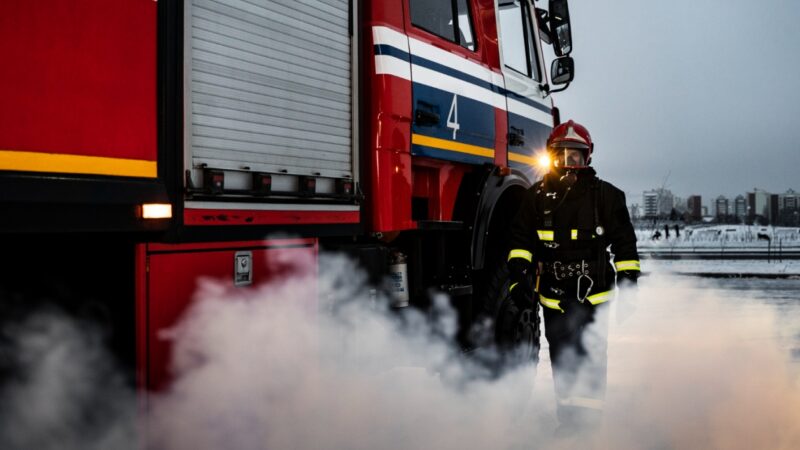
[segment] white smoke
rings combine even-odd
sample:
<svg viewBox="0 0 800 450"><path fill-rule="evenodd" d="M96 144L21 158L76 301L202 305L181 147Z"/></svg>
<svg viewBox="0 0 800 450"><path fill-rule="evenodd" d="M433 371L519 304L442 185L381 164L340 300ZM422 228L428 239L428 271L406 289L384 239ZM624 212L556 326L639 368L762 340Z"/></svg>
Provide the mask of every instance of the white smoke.
<svg viewBox="0 0 800 450"><path fill-rule="evenodd" d="M20 323L8 327L3 334L11 337L10 342L5 342L3 354L8 358L3 365L6 369L0 394L0 449L37 449L88 450L135 448L137 433L135 397L103 348L101 332L90 324L72 320L56 309L49 309L30 316Z"/></svg>
<svg viewBox="0 0 800 450"><path fill-rule="evenodd" d="M474 379L451 344L456 322L443 297L436 299L433 313L426 317L415 311L389 312L387 298L371 296L363 277L349 259L328 256L323 258L318 287L311 278L285 279L252 291L230 291L208 282L201 287L200 301L175 331L175 372L178 376L169 393L152 401L151 429L158 448L315 448L338 449L411 448L485 448L513 442L530 425L522 421L522 411L531 394L532 374L523 370L496 384ZM317 309L313 304L318 290L321 303Z"/></svg>
<svg viewBox="0 0 800 450"><path fill-rule="evenodd" d="M606 437L617 448L710 448L743 449L761 448L782 449L797 448L800 443L800 380L796 367L790 367L788 352L779 346L773 333L777 333L775 311L756 303L743 301L744 293L731 292L725 297L705 283L664 277L654 277L646 281L639 295L640 308L632 321L612 331L610 347L610 381L606 414ZM793 322L800 325L800 316Z"/></svg>
<svg viewBox="0 0 800 450"><path fill-rule="evenodd" d="M792 449L800 446L800 379L785 350L776 344L774 308L720 296L720 290L699 286L697 281L657 274L643 279L636 299L637 311L622 324L610 320L608 388L604 424L592 433L574 437L555 437L556 420L552 378L545 347L538 370L523 368L490 381L451 344L457 321L445 297L437 297L429 315L411 310L391 311L388 299L374 293L352 261L342 256L323 255L318 270L306 262L293 269L295 274L252 289L228 289L210 279L201 283L193 306L177 326L166 335L174 341L172 372L175 377L168 391L148 394L146 426L149 447L163 449L392 449L425 448L447 449L608 448L748 448ZM106 367L90 357L94 343L64 323L51 326L72 331L36 333L20 329L20 343L38 335L41 357L23 364L30 374L3 398L14 410L35 404L37 413L9 421L8 407L3 409L3 439L13 429L15 448L57 448L39 444L40 429L50 436L74 435L78 444L58 448L103 448L100 443L129 440L137 421L127 414L106 414L116 421L96 424L85 446L79 446L82 424L69 420L86 403L73 400L107 395L107 384L91 382L72 392L77 379L109 379ZM117 404L130 405L132 393L120 394L112 388ZM81 347L64 350L56 343Z"/></svg>

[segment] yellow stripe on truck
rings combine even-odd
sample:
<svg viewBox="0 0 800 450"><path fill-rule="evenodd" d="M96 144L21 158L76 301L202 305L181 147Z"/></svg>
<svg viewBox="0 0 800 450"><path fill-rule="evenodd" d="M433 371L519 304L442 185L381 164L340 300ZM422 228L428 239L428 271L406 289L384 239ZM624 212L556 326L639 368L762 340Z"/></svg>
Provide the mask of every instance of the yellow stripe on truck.
<svg viewBox="0 0 800 450"><path fill-rule="evenodd" d="M157 163L154 161L79 155L8 150L0 150L0 170L32 172L64 173L152 178L157 178Z"/></svg>
<svg viewBox="0 0 800 450"><path fill-rule="evenodd" d="M412 134L412 144L420 145L433 148L452 151L490 158L494 158L495 153L493 149L447 140L427 136L418 134Z"/></svg>
<svg viewBox="0 0 800 450"><path fill-rule="evenodd" d="M528 156L508 151L508 157L509 161L517 162L527 164L531 166L537 166L537 159L533 157Z"/></svg>

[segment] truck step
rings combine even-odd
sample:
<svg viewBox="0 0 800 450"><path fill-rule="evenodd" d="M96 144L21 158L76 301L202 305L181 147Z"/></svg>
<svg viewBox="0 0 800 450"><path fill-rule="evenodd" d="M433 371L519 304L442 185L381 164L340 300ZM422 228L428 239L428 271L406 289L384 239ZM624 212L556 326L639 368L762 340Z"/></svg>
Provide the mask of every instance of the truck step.
<svg viewBox="0 0 800 450"><path fill-rule="evenodd" d="M425 220L421 220L417 222L418 229L429 230L444 230L448 231L459 230L464 230L464 222L460 221L445 221Z"/></svg>
<svg viewBox="0 0 800 450"><path fill-rule="evenodd" d="M450 285L448 286L443 286L442 289L444 292L452 297L457 297L462 296L471 295L473 291L473 285Z"/></svg>

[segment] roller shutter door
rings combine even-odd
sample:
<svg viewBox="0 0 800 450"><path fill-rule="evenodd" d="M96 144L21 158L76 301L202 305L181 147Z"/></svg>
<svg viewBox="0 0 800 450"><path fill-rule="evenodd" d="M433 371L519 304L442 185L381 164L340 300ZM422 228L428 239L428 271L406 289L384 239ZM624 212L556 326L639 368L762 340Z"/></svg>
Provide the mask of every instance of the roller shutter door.
<svg viewBox="0 0 800 450"><path fill-rule="evenodd" d="M189 130L187 138L192 168L205 167L339 178L353 178L352 126L351 49L347 0L284 0L280 1L192 0L187 12L188 72L187 102Z"/></svg>

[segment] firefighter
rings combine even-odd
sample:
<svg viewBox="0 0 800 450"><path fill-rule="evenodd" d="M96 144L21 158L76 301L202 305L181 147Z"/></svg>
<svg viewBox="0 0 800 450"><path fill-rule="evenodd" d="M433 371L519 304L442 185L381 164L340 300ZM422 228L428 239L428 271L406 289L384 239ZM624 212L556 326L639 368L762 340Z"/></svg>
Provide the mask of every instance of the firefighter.
<svg viewBox="0 0 800 450"><path fill-rule="evenodd" d="M586 128L571 120L556 127L548 138L547 145L550 161L548 173L528 190L511 228L511 248L507 262L510 274L510 300L518 304L530 301L536 296L543 307L544 324L553 370L560 430L569 430L600 423L606 382L608 303L615 295L615 285L622 291L636 285L640 269L633 226L630 220L623 192L607 182L600 180L590 164L594 144ZM535 286L531 286L529 274L536 275Z"/></svg>

